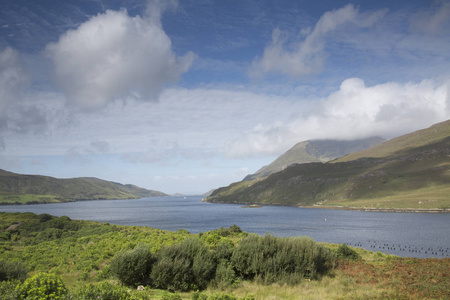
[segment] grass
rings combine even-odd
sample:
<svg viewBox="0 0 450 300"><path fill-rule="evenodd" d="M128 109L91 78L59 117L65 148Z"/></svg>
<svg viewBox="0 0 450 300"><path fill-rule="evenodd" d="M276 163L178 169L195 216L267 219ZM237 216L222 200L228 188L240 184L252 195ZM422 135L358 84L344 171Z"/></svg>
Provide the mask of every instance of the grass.
<svg viewBox="0 0 450 300"><path fill-rule="evenodd" d="M140 244L148 245L155 252L167 245L179 242L189 237L196 236L184 230L172 232L145 227L108 225L95 222L70 220L66 217L57 218L46 215L36 215L32 213L0 213L0 260L24 262L29 269L30 276L42 271L54 273L61 276L69 290L74 291L89 284L99 285L105 281L115 286L117 282L108 271L110 263L115 254L121 251L134 248ZM258 280L238 282L220 289L211 286L202 293L211 294L223 292L242 298L250 293L258 299L415 299L448 299L450 295L450 259L427 259L403 258L357 248L352 248L362 257L358 260L338 260L333 269L313 280L304 279L298 284L264 284ZM216 247L222 239L237 244L246 233L238 233L226 236L227 229L219 229L214 231L203 233L200 238L212 248ZM133 288L129 288L132 294L145 294L151 299L160 299L170 292L147 287L145 291L137 291ZM192 299L193 292L177 293L184 299ZM335 244L319 243L335 251L339 245Z"/></svg>
<svg viewBox="0 0 450 300"><path fill-rule="evenodd" d="M447 210L450 209L450 186L430 186L421 189L408 191L398 192L393 195L380 198L359 199L350 201L346 199L342 200L336 200L328 201L321 204L332 206L332 205L348 207L370 208L385 209L395 208L400 209L416 209L420 210L443 209Z"/></svg>
<svg viewBox="0 0 450 300"><path fill-rule="evenodd" d="M448 208L450 204L449 190L450 182L450 164L448 157L450 142L450 137L441 142L402 152L401 155L383 158L372 158L340 163L314 163L293 165L281 172L275 173L264 179L257 181L232 183L229 187L217 189L207 200L213 202L256 204L293 205L333 204L348 207L410 208L419 209L439 209Z"/></svg>
<svg viewBox="0 0 450 300"><path fill-rule="evenodd" d="M0 169L0 204L26 204L45 203L66 202L80 200L124 199L158 196L165 196L165 194L160 192L143 189L133 185L116 183L95 178L89 178L85 177L81 178L60 179L47 176L31 175L24 175L8 172Z"/></svg>
<svg viewBox="0 0 450 300"><path fill-rule="evenodd" d="M408 134L389 140L381 144L365 150L349 154L338 159L334 162L342 162L354 160L364 157L386 157L405 150L418 147L424 146L438 142L450 136L450 120L436 124L428 128L424 129Z"/></svg>
<svg viewBox="0 0 450 300"><path fill-rule="evenodd" d="M24 194L18 194L16 195L0 195L0 204L2 205L6 205L29 204L35 204L40 203L38 204L51 203L57 203L64 202L60 197L51 195Z"/></svg>
<svg viewBox="0 0 450 300"><path fill-rule="evenodd" d="M316 281L304 281L296 286L275 284L265 285L252 282L243 282L237 288L226 290L240 297L250 294L255 295L256 299L267 300L284 299L288 300L299 299L447 299L450 295L450 283L449 279L450 271L450 259L422 259L400 258L394 256L371 254L366 251L365 259L358 261L339 261L334 271Z"/></svg>
<svg viewBox="0 0 450 300"><path fill-rule="evenodd" d="M310 205L337 205L345 207L361 208L404 209L438 209L442 210L450 208L450 163L449 159L450 147L450 120L426 129L402 136L388 141L364 151L356 152L327 163L309 163L292 165L263 179L255 181L238 182L216 190L206 201L224 203L256 204L301 206Z"/></svg>

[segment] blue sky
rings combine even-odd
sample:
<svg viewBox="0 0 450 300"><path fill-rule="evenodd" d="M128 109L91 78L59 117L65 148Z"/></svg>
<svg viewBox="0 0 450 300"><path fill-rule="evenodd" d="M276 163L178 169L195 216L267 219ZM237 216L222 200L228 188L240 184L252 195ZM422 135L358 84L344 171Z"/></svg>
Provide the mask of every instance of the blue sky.
<svg viewBox="0 0 450 300"><path fill-rule="evenodd" d="M87 176L128 183L169 193L201 193L239 180L272 161L299 141L322 138L352 139L378 135L389 139L450 118L450 1L217 1L162 1L86 0L70 1L0 0L0 168L19 173L48 175L61 178Z"/></svg>

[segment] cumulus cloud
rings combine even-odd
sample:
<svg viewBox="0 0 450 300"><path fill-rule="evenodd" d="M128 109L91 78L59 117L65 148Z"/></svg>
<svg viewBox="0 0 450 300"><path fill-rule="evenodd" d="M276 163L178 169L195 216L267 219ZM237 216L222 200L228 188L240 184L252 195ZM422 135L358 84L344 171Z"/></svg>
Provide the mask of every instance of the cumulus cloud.
<svg viewBox="0 0 450 300"><path fill-rule="evenodd" d="M345 24L350 24L357 27L369 27L385 13L384 9L371 14L362 14L351 3L339 9L327 12L321 17L312 30L308 28L301 31L305 37L302 41L296 41L289 44L287 34L277 28L273 31L271 44L265 49L262 57L254 60L249 71L250 77L259 77L267 73L273 72L296 77L320 72L328 55L325 50L326 39L329 34Z"/></svg>
<svg viewBox="0 0 450 300"><path fill-rule="evenodd" d="M226 147L226 153L232 157L244 157L259 154L280 154L299 142L310 139L351 139L378 136L390 138L429 126L433 124L450 118L450 82L438 82L431 80L424 80L418 83L398 83L392 82L371 86L367 86L360 78L351 78L342 82L339 89L316 103L314 109L308 114L287 123L281 123L258 125L241 137L230 142Z"/></svg>
<svg viewBox="0 0 450 300"><path fill-rule="evenodd" d="M104 13L94 16L74 30L70 30L61 36L57 42L48 44L45 51L47 56L54 63L54 76L57 83L65 93L67 98L70 102L84 109L94 109L102 107L118 98L133 94L146 100L151 99L156 99L164 86L168 83L177 81L182 73L186 72L192 63L194 56L191 52L181 57L175 55L171 48L171 40L165 33L161 25L160 18L163 7L156 2L149 6L147 15L143 17L138 16L130 17L125 9L118 11L108 10Z"/></svg>

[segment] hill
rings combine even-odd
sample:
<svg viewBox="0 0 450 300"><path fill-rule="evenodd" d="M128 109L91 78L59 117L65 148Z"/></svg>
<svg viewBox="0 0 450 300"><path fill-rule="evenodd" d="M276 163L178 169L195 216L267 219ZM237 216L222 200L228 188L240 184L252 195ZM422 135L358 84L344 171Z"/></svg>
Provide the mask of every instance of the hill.
<svg viewBox="0 0 450 300"><path fill-rule="evenodd" d="M442 122L425 129L419 130L409 134L403 135L362 151L351 153L336 160L335 162L342 162L354 160L364 157L371 157L378 158L393 155L397 152L405 151L405 150L436 143L450 136L450 120Z"/></svg>
<svg viewBox="0 0 450 300"><path fill-rule="evenodd" d="M247 175L244 179L245 182L259 178L267 177L269 175L280 171L292 164L297 163L299 164L313 162L326 162L351 153L363 150L382 143L384 139L380 137L373 137L369 138L348 141L342 140L310 140L301 142L297 144L270 164L262 168L253 174Z"/></svg>
<svg viewBox="0 0 450 300"><path fill-rule="evenodd" d="M23 175L10 172L4 170L0 170L0 204L32 204L41 203L64 202L83 200L125 199L159 196L167 196L164 193L145 189L129 184L124 185L119 183L107 181L96 178L86 177L67 179L60 179L47 176L33 175Z"/></svg>
<svg viewBox="0 0 450 300"><path fill-rule="evenodd" d="M276 205L306 205L337 206L376 209L450 209L450 129L450 120L435 125L427 129L411 133L385 142L369 149L342 157L331 162L323 163L316 162L303 164L295 164L264 179L234 183L227 187L218 189L204 201L226 203L267 204Z"/></svg>

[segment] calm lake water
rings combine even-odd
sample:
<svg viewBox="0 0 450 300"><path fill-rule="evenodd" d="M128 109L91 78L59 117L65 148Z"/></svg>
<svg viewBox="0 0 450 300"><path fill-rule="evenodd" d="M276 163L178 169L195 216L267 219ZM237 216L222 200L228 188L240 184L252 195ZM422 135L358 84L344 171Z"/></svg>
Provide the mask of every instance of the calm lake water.
<svg viewBox="0 0 450 300"><path fill-rule="evenodd" d="M334 243L346 243L353 246L402 256L417 257L450 257L450 214L370 212L290 207L266 206L259 208L244 208L240 205L226 204L213 204L201 202L202 196L192 196L188 197L165 197L145 198L134 200L107 200L21 206L0 206L0 211L9 212L32 212L38 214L46 213L57 216L68 216L73 219L90 220L120 225L136 225L175 231L182 228L194 233L203 232L236 224L245 231L262 235L269 233L278 236L310 236L316 241Z"/></svg>

